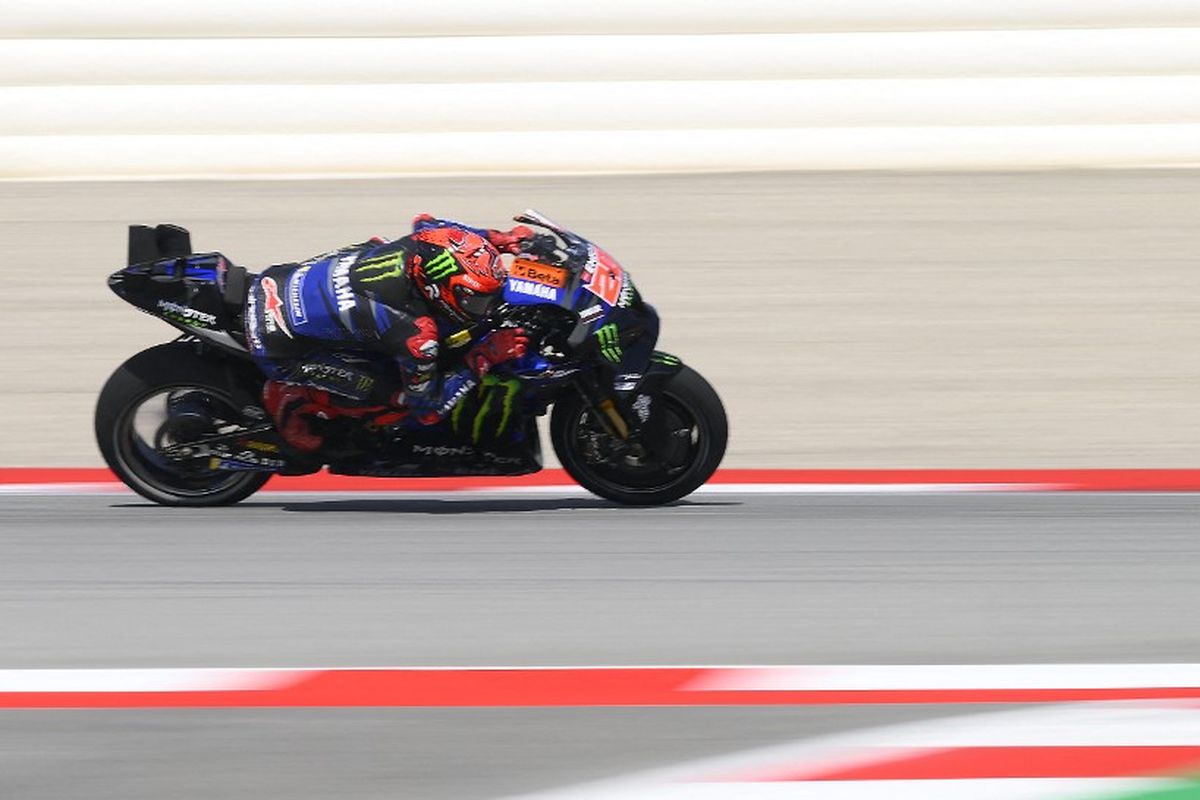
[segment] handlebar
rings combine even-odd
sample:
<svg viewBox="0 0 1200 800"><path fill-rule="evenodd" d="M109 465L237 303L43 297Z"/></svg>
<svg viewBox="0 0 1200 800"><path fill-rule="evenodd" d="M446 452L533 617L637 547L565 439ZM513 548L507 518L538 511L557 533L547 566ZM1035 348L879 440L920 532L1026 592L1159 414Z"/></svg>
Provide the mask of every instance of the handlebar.
<svg viewBox="0 0 1200 800"><path fill-rule="evenodd" d="M554 255L558 248L558 241L553 235L536 234L522 243L522 252L526 254L538 257L548 257Z"/></svg>

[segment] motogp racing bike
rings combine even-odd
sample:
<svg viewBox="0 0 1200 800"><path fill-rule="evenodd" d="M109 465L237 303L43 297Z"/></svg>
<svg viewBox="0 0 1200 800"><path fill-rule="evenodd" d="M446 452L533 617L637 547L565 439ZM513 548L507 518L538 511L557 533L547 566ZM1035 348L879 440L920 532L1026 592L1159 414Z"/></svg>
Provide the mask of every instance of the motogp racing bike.
<svg viewBox="0 0 1200 800"><path fill-rule="evenodd" d="M430 426L407 420L382 427L361 419L315 420L326 442L316 455L297 453L282 439L260 402L265 378L248 354L243 325L250 273L215 252L194 254L187 230L173 225L131 226L128 266L108 277L108 286L123 300L181 330L181 337L133 355L112 374L99 396L95 417L95 436L106 463L134 492L163 505L212 506L234 503L251 496L274 475L309 474L323 469L342 475L408 477L530 474L543 468L537 418L549 413L549 438L561 464L573 480L600 497L626 504L665 504L687 496L711 477L725 453L728 431L724 406L709 382L675 356L653 349L658 330L658 315L637 291L628 272L606 251L532 210L514 219L539 229L511 264L500 301L481 323L446 335L440 350L445 369L460 366L468 346L501 327L523 327L531 342L525 357L496 367L458 401L446 418Z"/></svg>

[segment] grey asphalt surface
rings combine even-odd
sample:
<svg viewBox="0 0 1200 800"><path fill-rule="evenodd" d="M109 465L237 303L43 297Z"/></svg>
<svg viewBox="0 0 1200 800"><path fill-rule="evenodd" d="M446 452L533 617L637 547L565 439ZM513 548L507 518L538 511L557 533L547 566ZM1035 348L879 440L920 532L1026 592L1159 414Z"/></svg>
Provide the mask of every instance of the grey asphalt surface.
<svg viewBox="0 0 1200 800"><path fill-rule="evenodd" d="M198 666L476 665L750 663L941 663L1197 661L1200 643L1194 622L1200 603L1200 497L1185 495L701 495L666 509L623 509L591 498L512 495L464 498L262 496L233 509L163 510L131 497L0 497L0 668ZM311 709L167 711L0 711L0 796L26 798L380 797L487 798L861 726L973 711L962 707L885 707L662 709Z"/></svg>

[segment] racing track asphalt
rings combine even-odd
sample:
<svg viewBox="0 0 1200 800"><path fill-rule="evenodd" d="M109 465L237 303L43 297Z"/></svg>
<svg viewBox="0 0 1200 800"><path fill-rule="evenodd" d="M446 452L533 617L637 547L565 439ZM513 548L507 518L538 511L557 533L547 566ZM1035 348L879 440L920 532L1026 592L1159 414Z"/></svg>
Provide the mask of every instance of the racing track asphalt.
<svg viewBox="0 0 1200 800"><path fill-rule="evenodd" d="M0 668L203 666L538 665L793 663L958 663L1196 661L1200 643L1194 623L1200 574L1200 497L1190 495L990 494L932 495L699 495L672 508L624 509L585 496L497 495L443 498L263 496L233 509L169 511L128 496L0 497ZM110 800L219 797L288 798L486 798L855 727L977 710L964 707L828 706L787 708L441 709L233 709L138 711L0 711L0 796L31 800L82 796Z"/></svg>

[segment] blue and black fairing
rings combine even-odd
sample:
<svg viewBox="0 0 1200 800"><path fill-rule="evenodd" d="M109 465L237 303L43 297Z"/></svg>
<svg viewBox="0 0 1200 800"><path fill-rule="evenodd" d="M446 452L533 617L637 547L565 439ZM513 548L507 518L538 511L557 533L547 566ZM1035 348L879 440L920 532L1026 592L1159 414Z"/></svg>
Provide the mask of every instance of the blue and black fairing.
<svg viewBox="0 0 1200 800"><path fill-rule="evenodd" d="M171 225L160 225L155 228L130 225L128 266L108 277L108 287L125 301L187 333L195 335L229 351L245 353L240 315L248 282L248 272L243 268L234 266L219 252L192 254L189 234L185 229Z"/></svg>
<svg viewBox="0 0 1200 800"><path fill-rule="evenodd" d="M510 275L505 281L504 300L510 307L556 306L573 316L574 324L564 342L568 363L531 354L508 367L527 381L543 384L558 382L581 369L572 365L590 361L600 362L612 373L614 388L619 392L644 390L677 372L681 365L678 358L654 350L659 331L659 318L654 308L643 301L628 272L619 266L611 256L596 245L533 211L527 211L515 220L551 230L561 242L554 255L560 269L567 271L568 277L563 286L555 286L553 281L543 281ZM606 264L614 265L619 271L619 278L610 291L598 291L595 286L595 272Z"/></svg>

